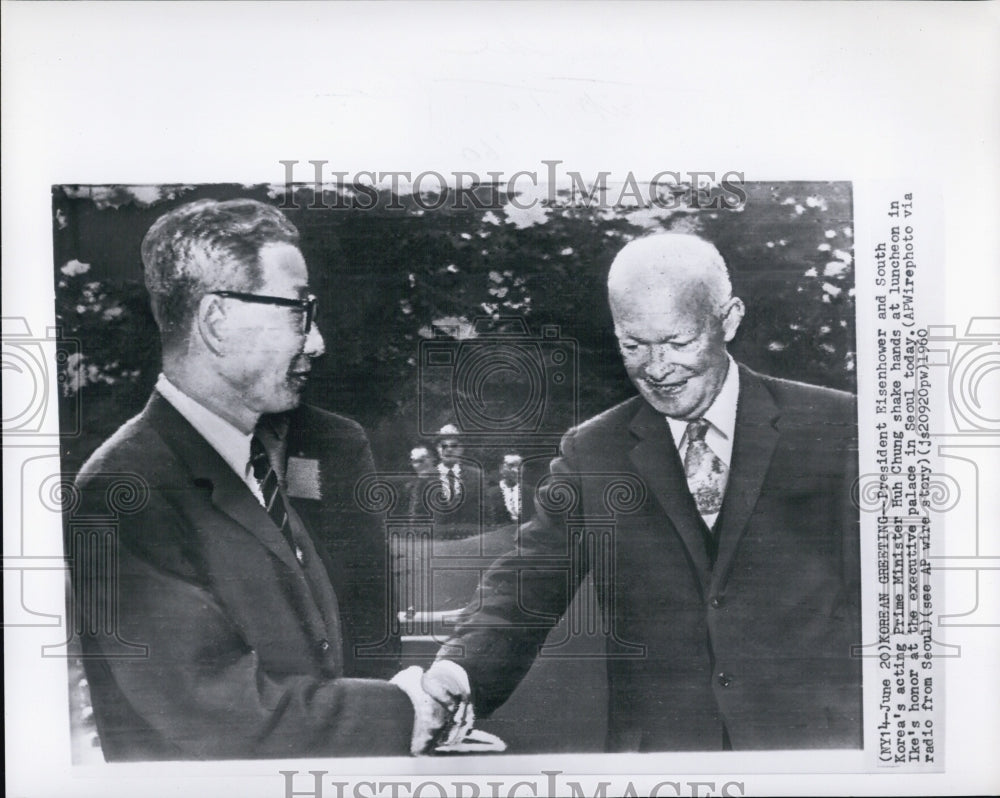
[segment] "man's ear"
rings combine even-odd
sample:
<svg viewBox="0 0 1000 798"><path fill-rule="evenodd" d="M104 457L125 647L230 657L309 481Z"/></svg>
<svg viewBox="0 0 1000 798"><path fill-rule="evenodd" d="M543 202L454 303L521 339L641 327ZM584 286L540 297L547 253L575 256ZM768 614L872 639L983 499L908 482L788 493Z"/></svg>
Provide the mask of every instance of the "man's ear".
<svg viewBox="0 0 1000 798"><path fill-rule="evenodd" d="M741 299L737 297L731 297L723 307L721 316L724 335L724 340L728 343L733 339L741 323L745 313L745 306Z"/></svg>
<svg viewBox="0 0 1000 798"><path fill-rule="evenodd" d="M197 308L196 319L196 325L200 336L206 347L216 355L225 356L227 349L227 319L226 312L222 298L214 295L209 294L202 297Z"/></svg>

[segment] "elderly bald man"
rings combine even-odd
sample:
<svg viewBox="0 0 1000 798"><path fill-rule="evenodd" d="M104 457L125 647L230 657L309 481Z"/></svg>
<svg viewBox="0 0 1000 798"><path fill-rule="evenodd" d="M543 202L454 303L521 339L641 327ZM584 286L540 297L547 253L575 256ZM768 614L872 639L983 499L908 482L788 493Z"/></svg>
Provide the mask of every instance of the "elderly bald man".
<svg viewBox="0 0 1000 798"><path fill-rule="evenodd" d="M509 698L587 572L594 577L606 641L609 692L607 749L617 751L855 748L862 746L860 661L850 651L860 640L860 588L857 513L850 496L857 469L855 399L851 394L760 375L735 362L726 350L744 318L744 303L733 294L724 260L713 245L693 235L662 234L632 241L615 257L608 279L609 302L624 365L639 394L567 432L536 498L536 517L520 529L520 548L494 563L464 621L423 680L426 689L441 698L470 692L477 715L486 715ZM590 519L606 536L580 534Z"/></svg>

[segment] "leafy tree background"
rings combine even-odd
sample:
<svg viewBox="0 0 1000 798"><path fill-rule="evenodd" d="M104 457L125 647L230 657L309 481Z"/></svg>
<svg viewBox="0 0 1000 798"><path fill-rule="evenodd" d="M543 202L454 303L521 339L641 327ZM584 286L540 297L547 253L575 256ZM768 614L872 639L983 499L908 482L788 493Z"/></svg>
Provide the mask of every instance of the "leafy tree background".
<svg viewBox="0 0 1000 798"><path fill-rule="evenodd" d="M159 370L159 346L143 283L139 245L147 229L164 211L195 198L253 197L282 207L299 229L321 311L318 323L327 343L327 355L317 363L305 400L357 419L368 429L380 468L407 470L406 450L419 436L419 398L438 409L424 419L427 425L445 424L449 384L421 380L420 345L431 340L473 340L474 330L503 331L520 322L536 338L544 325L558 325L562 341L572 341L578 354L574 398L554 392L546 420L553 430L586 418L634 394L618 357L603 282L613 256L629 239L659 230L694 231L715 243L729 264L735 290L749 310L731 350L736 358L765 373L854 391L855 387L855 322L852 205L850 183L746 183L747 201L740 209L606 207L559 190L552 202L541 188L533 208L521 211L501 192L489 190L489 209L477 208L457 195L381 196L376 209L315 208L311 186L286 195L284 186L60 186L52 190L56 312L63 336L79 340L81 356L66 364L63 403L81 407L83 433L64 442L64 469L73 474L95 447L144 405ZM511 374L492 385L497 403L521 401L524 388ZM351 188L326 192L325 203L350 205L359 198Z"/></svg>

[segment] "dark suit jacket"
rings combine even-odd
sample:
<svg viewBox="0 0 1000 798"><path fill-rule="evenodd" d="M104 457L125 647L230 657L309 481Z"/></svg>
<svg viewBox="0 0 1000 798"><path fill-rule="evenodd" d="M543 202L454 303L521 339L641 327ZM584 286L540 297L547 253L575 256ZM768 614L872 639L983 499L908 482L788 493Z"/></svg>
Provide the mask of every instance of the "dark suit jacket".
<svg viewBox="0 0 1000 798"><path fill-rule="evenodd" d="M444 494L436 491L431 496L425 496L425 509L429 506L432 512L435 535L446 538L467 537L479 534L487 520L483 499L485 494L485 488L483 472L480 466L472 460L460 459L461 496L450 501L443 501ZM439 484L441 478L438 473Z"/></svg>
<svg viewBox="0 0 1000 798"><path fill-rule="evenodd" d="M528 520L532 515L533 491L525 482L521 482L521 499L520 518L512 519L507 509L499 482L489 486L486 496L486 511L487 523L494 525L505 525Z"/></svg>
<svg viewBox="0 0 1000 798"><path fill-rule="evenodd" d="M468 669L478 714L489 713L506 699L529 668L538 648L587 570L595 580L603 621L608 624L609 750L716 750L723 747L724 728L734 749L856 748L861 746L861 669L849 649L860 642L859 531L850 493L857 469L855 400L850 394L761 376L742 368L730 479L717 527L719 551L713 566L703 537L706 529L687 488L682 465L665 419L637 396L568 432L536 499L536 518L520 530L520 549L495 562L446 654Z"/></svg>
<svg viewBox="0 0 1000 798"><path fill-rule="evenodd" d="M294 414L288 437L289 453L318 457L323 502L308 498L293 502L310 525L323 531L322 538L298 537L305 558L300 566L286 540L240 478L169 403L155 392L143 412L126 424L89 459L76 480L82 501L68 523L67 549L73 565L75 607L98 728L107 760L121 760L407 754L414 713L407 695L389 683L359 677L392 673L394 662L356 656L357 644L372 644L370 651L392 654L386 642L384 541L377 525L359 522L348 496L358 476L373 469L364 431L352 421L305 407ZM124 479L140 487L123 501L112 485ZM88 519L106 518L117 507L116 523L87 527Z"/></svg>

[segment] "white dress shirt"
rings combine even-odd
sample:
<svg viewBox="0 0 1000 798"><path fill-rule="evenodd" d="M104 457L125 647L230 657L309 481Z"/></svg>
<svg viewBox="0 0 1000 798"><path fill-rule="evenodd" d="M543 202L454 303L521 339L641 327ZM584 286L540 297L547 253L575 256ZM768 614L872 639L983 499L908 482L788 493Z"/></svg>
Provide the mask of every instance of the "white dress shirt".
<svg viewBox="0 0 1000 798"><path fill-rule="evenodd" d="M457 494L461 494L464 487L461 480L461 467L458 462L449 467L443 463L438 463L437 467L446 497L446 501L457 499L457 495L452 497L452 486L449 478L449 474L454 474L454 478Z"/></svg>
<svg viewBox="0 0 1000 798"><path fill-rule="evenodd" d="M161 373L158 378L155 388L193 427L225 461L248 487L263 506L264 501L259 484L252 471L250 457L252 434L245 434L227 421L184 393L174 385Z"/></svg>
<svg viewBox="0 0 1000 798"><path fill-rule="evenodd" d="M738 369L733 358L729 357L729 367L721 390L702 417L710 423L705 439L707 445L718 458L726 465L728 483L728 469L731 464L739 389L739 378ZM686 434L688 424L685 420L666 417L674 441L683 464L688 443ZM701 516L710 529L718 518L718 512Z"/></svg>
<svg viewBox="0 0 1000 798"><path fill-rule="evenodd" d="M521 495L519 483L510 485L504 480L500 480L499 484L506 510L512 520L518 520L521 512Z"/></svg>

